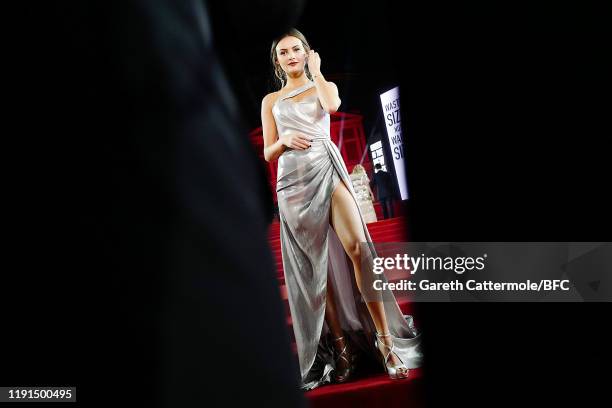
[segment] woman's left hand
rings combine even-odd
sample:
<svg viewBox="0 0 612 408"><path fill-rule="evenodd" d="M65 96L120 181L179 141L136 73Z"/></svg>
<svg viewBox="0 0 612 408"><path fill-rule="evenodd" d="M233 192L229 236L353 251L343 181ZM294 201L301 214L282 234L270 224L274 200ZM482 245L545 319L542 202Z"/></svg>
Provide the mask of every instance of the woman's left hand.
<svg viewBox="0 0 612 408"><path fill-rule="evenodd" d="M307 65L311 76L315 76L320 75L320 70L321 60L319 54L313 50L308 51L307 60Z"/></svg>

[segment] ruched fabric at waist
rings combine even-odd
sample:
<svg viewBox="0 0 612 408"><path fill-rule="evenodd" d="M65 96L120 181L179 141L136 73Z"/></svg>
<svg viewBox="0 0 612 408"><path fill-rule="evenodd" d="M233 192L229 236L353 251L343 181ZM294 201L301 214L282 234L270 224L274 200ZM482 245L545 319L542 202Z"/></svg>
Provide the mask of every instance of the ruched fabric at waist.
<svg viewBox="0 0 612 408"><path fill-rule="evenodd" d="M311 138L311 142L313 146L318 145L320 145L326 143L326 142L333 143L333 142L329 136L316 136ZM299 151L301 150L290 148L291 147L286 147L284 152L281 155L281 156L286 153L288 152L295 151Z"/></svg>
<svg viewBox="0 0 612 408"><path fill-rule="evenodd" d="M314 141L331 141L331 138L328 136L316 136L311 139Z"/></svg>

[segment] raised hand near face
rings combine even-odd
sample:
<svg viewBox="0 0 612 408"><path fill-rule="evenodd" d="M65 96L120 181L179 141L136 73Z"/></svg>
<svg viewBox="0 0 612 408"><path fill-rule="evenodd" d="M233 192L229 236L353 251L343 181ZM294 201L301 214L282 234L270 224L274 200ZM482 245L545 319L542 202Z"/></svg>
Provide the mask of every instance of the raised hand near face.
<svg viewBox="0 0 612 408"><path fill-rule="evenodd" d="M310 50L307 55L307 65L311 75L313 77L320 75L321 71L320 70L321 63L321 59L318 53L313 50Z"/></svg>

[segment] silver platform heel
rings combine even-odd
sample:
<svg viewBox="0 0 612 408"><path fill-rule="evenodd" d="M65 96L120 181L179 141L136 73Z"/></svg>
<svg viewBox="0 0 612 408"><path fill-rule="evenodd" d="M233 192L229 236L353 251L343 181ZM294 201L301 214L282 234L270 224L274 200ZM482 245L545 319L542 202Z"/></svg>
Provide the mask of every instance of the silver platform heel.
<svg viewBox="0 0 612 408"><path fill-rule="evenodd" d="M375 343L376 348L380 351L379 344L382 344L388 351L386 354L382 351L382 363L388 374L391 379L400 379L407 378L409 371L397 353L395 353L395 347L392 341L391 347L382 341L382 338L391 336L391 333L381 334L375 331L377 339ZM388 363L388 359L392 352L402 363L391 367ZM406 372L398 371L403 368Z"/></svg>

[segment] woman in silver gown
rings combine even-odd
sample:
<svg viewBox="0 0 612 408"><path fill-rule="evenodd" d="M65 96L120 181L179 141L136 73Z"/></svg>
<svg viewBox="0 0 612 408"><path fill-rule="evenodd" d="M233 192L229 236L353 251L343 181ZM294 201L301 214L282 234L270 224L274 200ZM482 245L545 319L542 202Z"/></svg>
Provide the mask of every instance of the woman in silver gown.
<svg viewBox="0 0 612 408"><path fill-rule="evenodd" d="M340 102L336 85L325 80L320 70L321 59L298 30L292 29L271 44L271 61L283 87L279 91L268 94L262 101L262 121L265 160L270 161L278 159L277 191L280 220L281 251L289 304L296 342L303 389L311 389L329 382L344 382L352 375L356 354L369 355L380 360L392 379L408 378L409 369L421 365L420 337L414 328L411 316L403 316L392 291L372 291L373 279L386 280L384 275L373 275L372 260L377 256L358 204L346 166L338 149L330 137L330 114L338 109Z"/></svg>

